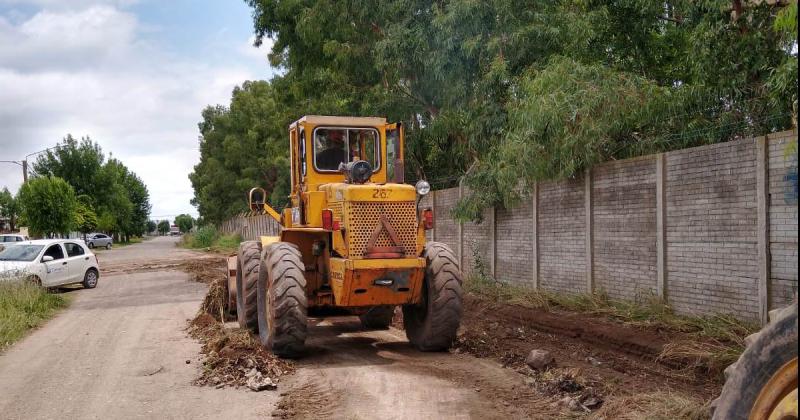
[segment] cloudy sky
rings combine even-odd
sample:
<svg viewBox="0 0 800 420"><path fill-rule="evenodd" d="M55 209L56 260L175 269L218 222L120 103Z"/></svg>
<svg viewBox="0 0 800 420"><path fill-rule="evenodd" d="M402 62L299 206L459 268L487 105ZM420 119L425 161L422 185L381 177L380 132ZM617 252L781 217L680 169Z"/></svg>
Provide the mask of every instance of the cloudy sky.
<svg viewBox="0 0 800 420"><path fill-rule="evenodd" d="M21 160L25 155L53 146L69 132L76 137L89 136L141 177L150 191L153 217L169 217L186 212L196 215L196 211L189 203L193 191L187 176L199 159L197 126L202 109L209 104L227 104L233 87L249 79L270 79L272 72L266 59L267 47L252 48L252 26L249 8L240 0L0 0L0 160ZM16 191L23 180L21 169L14 164L0 163L0 186Z"/></svg>

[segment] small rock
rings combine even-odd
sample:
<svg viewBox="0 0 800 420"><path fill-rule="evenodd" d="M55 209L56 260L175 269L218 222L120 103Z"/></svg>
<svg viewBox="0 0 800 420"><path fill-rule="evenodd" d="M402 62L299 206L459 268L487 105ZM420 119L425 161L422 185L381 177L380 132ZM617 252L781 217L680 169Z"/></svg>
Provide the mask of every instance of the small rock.
<svg viewBox="0 0 800 420"><path fill-rule="evenodd" d="M593 357L589 357L585 360L587 361L592 365L596 367L601 365L602 363L601 361Z"/></svg>
<svg viewBox="0 0 800 420"><path fill-rule="evenodd" d="M572 397L567 396L560 400L559 401L559 405L566 407L573 411L580 411L589 412L590 410L582 405L578 400Z"/></svg>
<svg viewBox="0 0 800 420"><path fill-rule="evenodd" d="M599 407L603 401L602 399L593 396L588 398L581 404L586 407L590 409L600 408Z"/></svg>
<svg viewBox="0 0 800 420"><path fill-rule="evenodd" d="M191 361L187 359L185 362L186 364L190 364L191 362Z"/></svg>
<svg viewBox="0 0 800 420"><path fill-rule="evenodd" d="M250 377L246 383L247 387L256 392L267 390L273 390L277 388L277 385L273 382L271 378L263 376L261 373L256 371L256 374Z"/></svg>
<svg viewBox="0 0 800 420"><path fill-rule="evenodd" d="M526 365L532 369L539 370L543 370L554 363L555 361L554 357L546 350L535 349L531 350L525 360Z"/></svg>

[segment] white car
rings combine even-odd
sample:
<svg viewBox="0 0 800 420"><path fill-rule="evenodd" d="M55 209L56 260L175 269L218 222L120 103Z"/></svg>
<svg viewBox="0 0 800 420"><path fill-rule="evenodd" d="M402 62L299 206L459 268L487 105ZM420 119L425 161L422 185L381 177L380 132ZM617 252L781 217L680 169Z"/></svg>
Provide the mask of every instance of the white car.
<svg viewBox="0 0 800 420"><path fill-rule="evenodd" d="M54 239L56 240L38 240L19 242L8 244L0 253L0 280L27 278L45 287L53 287L67 284L80 283L86 288L95 288L99 279L99 268L97 258L82 241L76 240Z"/></svg>
<svg viewBox="0 0 800 420"><path fill-rule="evenodd" d="M25 236L18 234L0 234L0 243L17 242L28 241L29 239Z"/></svg>

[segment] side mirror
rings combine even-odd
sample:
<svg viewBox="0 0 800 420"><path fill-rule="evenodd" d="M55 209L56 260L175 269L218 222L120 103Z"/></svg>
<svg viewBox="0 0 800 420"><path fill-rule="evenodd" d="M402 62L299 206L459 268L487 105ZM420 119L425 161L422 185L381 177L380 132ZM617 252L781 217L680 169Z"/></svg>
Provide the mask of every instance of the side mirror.
<svg viewBox="0 0 800 420"><path fill-rule="evenodd" d="M41 261L44 263L49 262L54 260L54 258L52 256L46 255L44 256L43 256Z"/></svg>

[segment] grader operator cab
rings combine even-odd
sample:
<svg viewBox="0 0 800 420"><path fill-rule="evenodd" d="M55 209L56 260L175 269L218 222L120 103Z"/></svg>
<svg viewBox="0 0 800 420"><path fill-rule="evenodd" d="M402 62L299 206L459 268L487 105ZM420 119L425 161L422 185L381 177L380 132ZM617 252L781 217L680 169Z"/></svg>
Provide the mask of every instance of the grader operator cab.
<svg viewBox="0 0 800 420"><path fill-rule="evenodd" d="M250 191L250 209L271 215L281 226L280 234L241 244L237 256L229 258L228 308L235 309L240 327L257 330L262 344L279 356L296 357L302 353L307 335L307 316L309 309L329 307L343 308L358 316L366 328L386 328L391 322L395 307L402 306L404 327L410 343L421 351L445 350L454 341L462 312L462 273L452 250L442 243L426 242L425 231L433 227L433 211L429 208L419 208L420 199L431 191L428 183L420 180L415 187L403 183L403 130L401 124L388 124L384 118L307 116L289 125L289 137L291 168L291 203L279 213L266 203L266 192L258 187Z"/></svg>

